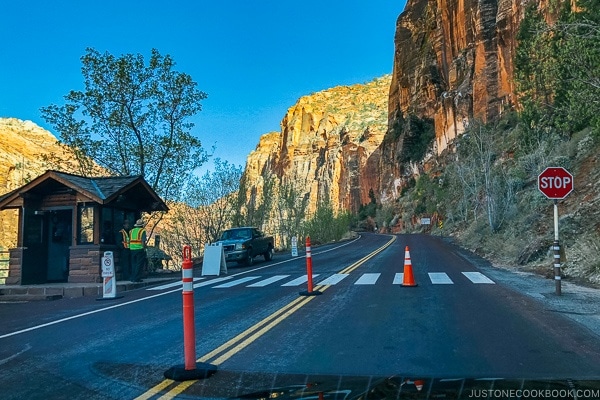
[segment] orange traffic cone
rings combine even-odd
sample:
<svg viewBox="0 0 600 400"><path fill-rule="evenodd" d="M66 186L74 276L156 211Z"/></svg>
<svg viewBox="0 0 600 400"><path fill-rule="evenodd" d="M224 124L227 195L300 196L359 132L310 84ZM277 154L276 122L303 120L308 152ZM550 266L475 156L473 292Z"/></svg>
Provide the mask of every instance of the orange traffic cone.
<svg viewBox="0 0 600 400"><path fill-rule="evenodd" d="M417 285L414 279L412 267L408 245L405 249L404 271L403 278L403 282L401 286L409 287L413 287L417 286Z"/></svg>
<svg viewBox="0 0 600 400"><path fill-rule="evenodd" d="M418 391L420 392L423 388L424 384L424 381L422 380L415 380L414 383L417 390Z"/></svg>

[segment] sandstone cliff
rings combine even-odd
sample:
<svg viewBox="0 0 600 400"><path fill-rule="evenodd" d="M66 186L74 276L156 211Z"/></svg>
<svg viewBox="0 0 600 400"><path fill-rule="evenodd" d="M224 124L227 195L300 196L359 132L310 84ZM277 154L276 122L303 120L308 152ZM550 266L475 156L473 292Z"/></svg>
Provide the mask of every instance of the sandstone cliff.
<svg viewBox="0 0 600 400"><path fill-rule="evenodd" d="M532 2L543 8L548 0L408 0L407 6L397 20L393 71L392 76L383 78L366 85L331 89L301 98L288 112L281 122L281 133L272 133L263 137L255 152L248 157L246 176L260 188L263 175L273 173L282 182L296 182L310 197L310 210L319 201L329 199L334 207L355 211L360 205L368 202L368 192L372 188L382 202L398 197L407 177L428 169L428 164L448 148L473 120L490 121L498 117L504 110L516 106L512 79L517 30L526 6ZM387 101L387 122L382 118L381 109ZM388 99L376 98L383 93ZM360 97L363 90L367 101Z"/></svg>
<svg viewBox="0 0 600 400"><path fill-rule="evenodd" d="M64 152L56 143L57 139L49 132L30 121L24 121L14 118L0 118L0 196L23 185L44 172L47 168L47 164L42 160L41 155L50 154L60 154ZM0 246L5 247L15 246L16 240L17 214L10 210L0 212Z"/></svg>
<svg viewBox="0 0 600 400"><path fill-rule="evenodd" d="M370 162L372 154L377 151L387 130L387 105L391 76L387 75L365 84L337 87L300 98L296 104L289 108L281 123L281 131L263 135L256 149L248 156L245 173L246 180L252 183L255 192L260 191L265 177L274 176L278 184L292 184L308 201L308 212L314 210L320 201L329 202L335 210L342 208L356 211L360 205L369 202L369 189L377 190L378 180L378 165Z"/></svg>
<svg viewBox="0 0 600 400"><path fill-rule="evenodd" d="M395 40L394 69L389 102L389 118L391 127L402 116L413 114L419 117L432 119L435 126L434 150L439 155L456 136L463 132L468 121L474 118L488 121L498 116L504 107L514 104L512 76L513 71L512 60L515 49L515 37L519 22L523 14L525 2L513 0L409 0L405 10L398 19Z"/></svg>
<svg viewBox="0 0 600 400"><path fill-rule="evenodd" d="M531 3L542 9L548 9L549 0L409 0L404 11L398 18L395 39L394 67L389 96L389 130L382 144L380 165L382 180L380 188L383 197L397 193L399 178L416 173L423 168L427 169L427 157L440 154L450 146L453 140L464 132L470 121L475 119L485 122L494 120L505 110L515 106L513 75L513 58L516 47L516 35L526 7ZM429 154L420 159L414 159L412 145L426 134L429 128L434 133L423 140L430 141Z"/></svg>
<svg viewBox="0 0 600 400"><path fill-rule="evenodd" d="M0 118L0 195L21 186L42 173L46 170L46 165L39 155L59 153L63 150L56 144L57 139L49 132L30 121L24 121L14 118Z"/></svg>
<svg viewBox="0 0 600 400"><path fill-rule="evenodd" d="M526 5L529 1L505 0L409 0L404 12L398 17L395 38L394 70L389 96L389 130L382 145L382 157L380 164L383 177L408 175L415 172L415 163L422 164L422 160L411 158L410 144L424 135L423 127L431 129L430 155L440 155L456 137L463 133L471 120L491 121L506 108L514 105L514 89L512 80L516 33ZM383 179L380 192L395 193L398 189L390 179ZM419 124L408 124L406 120L417 120Z"/></svg>

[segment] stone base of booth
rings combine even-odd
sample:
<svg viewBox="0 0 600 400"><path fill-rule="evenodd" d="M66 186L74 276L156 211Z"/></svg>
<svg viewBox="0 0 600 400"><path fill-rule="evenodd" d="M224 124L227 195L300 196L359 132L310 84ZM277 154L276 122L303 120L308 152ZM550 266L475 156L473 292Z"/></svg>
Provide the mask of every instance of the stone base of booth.
<svg viewBox="0 0 600 400"><path fill-rule="evenodd" d="M49 283L40 285L0 285L0 301L6 302L29 301L54 300L62 298L97 297L103 297L103 288L102 284L94 283ZM117 281L117 295L121 295L124 292L149 286L176 281L172 278L146 278L143 282Z"/></svg>

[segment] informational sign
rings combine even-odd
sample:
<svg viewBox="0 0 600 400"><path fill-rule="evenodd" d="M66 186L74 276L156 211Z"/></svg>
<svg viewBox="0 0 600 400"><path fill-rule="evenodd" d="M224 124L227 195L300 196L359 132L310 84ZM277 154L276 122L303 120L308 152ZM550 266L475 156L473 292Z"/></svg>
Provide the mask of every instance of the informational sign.
<svg viewBox="0 0 600 400"><path fill-rule="evenodd" d="M217 276L221 274L227 274L227 269L223 246L220 242L215 244L205 244L203 261L202 268L202 276L212 275Z"/></svg>
<svg viewBox="0 0 600 400"><path fill-rule="evenodd" d="M115 273L114 267L114 263L113 252L111 251L105 251L101 261L102 267L101 277L113 277Z"/></svg>
<svg viewBox="0 0 600 400"><path fill-rule="evenodd" d="M430 225L431 223L431 218L425 217L423 218L421 218L421 225Z"/></svg>
<svg viewBox="0 0 600 400"><path fill-rule="evenodd" d="M101 275L103 279L103 299L109 299L116 298L116 282L114 264L113 251L106 251L101 259L102 271Z"/></svg>
<svg viewBox="0 0 600 400"><path fill-rule="evenodd" d="M293 236L291 240L292 252L292 257L297 257L298 255L297 238L296 236Z"/></svg>

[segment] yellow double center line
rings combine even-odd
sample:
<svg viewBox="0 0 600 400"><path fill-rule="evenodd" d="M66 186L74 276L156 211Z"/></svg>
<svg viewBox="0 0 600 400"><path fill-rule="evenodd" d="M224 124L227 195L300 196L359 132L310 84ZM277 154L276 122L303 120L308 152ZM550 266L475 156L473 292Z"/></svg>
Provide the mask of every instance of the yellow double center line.
<svg viewBox="0 0 600 400"><path fill-rule="evenodd" d="M396 236L392 236L390 240L384 245L378 249L359 260L342 270L339 274L349 274L355 270L364 263L378 254L384 250L392 244L396 240Z"/></svg>
<svg viewBox="0 0 600 400"><path fill-rule="evenodd" d="M203 362L217 365L221 364L245 348L288 317L313 300L316 296L305 296L296 299L215 349L198 359L197 362ZM342 274L349 274L367 261L387 248L396 240L396 236L392 236L390 240L383 246L347 267L338 273ZM166 378L165 380L147 391L135 400L145 400L159 394L171 385L174 381ZM195 382L195 380L181 382L158 399L171 399L180 394ZM331 285L318 285L313 290L323 292L328 289Z"/></svg>

